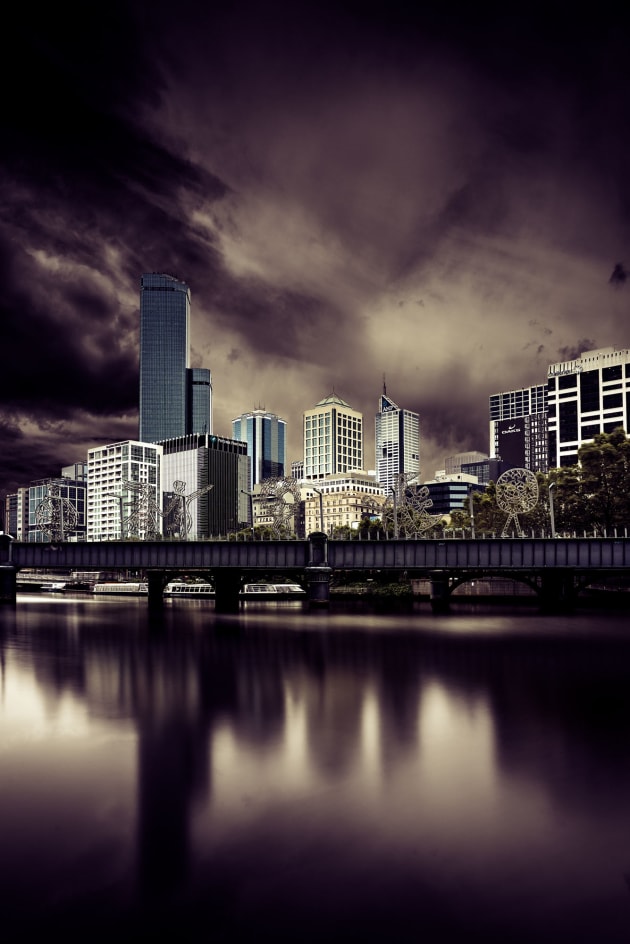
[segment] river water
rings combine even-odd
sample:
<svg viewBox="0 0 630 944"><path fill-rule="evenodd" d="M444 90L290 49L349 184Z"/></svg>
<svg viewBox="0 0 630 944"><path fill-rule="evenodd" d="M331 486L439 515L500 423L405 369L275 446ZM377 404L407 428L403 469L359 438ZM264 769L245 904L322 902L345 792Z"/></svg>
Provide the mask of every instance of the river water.
<svg viewBox="0 0 630 944"><path fill-rule="evenodd" d="M237 616L219 617L208 601L167 601L161 614L149 613L146 601L23 594L15 607L0 607L0 934L6 941L39 936L75 941L156 939L166 932L176 941L373 942L613 942L630 942L630 622L626 613L578 612L569 616L543 616L528 607L516 610L460 605L447 615L435 615L422 603L411 613L386 615L348 608L306 613L298 603L246 604Z"/></svg>

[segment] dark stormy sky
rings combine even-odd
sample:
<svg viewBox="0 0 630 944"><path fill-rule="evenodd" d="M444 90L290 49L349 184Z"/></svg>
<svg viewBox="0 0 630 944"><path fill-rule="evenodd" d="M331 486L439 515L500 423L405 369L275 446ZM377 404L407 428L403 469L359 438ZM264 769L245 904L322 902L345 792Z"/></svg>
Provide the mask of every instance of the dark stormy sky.
<svg viewBox="0 0 630 944"><path fill-rule="evenodd" d="M545 381L547 365L593 347L630 347L630 285L625 285L630 258L630 33L625 15L599 3L583 14L573 5L353 2L121 3L18 5L5 24L2 58L1 239L0 494L85 457L89 445L137 436L139 277L145 271L168 271L191 285L193 364L212 368L215 433L230 436L233 417L261 405L288 420L289 460L301 457L301 413L334 390L365 416L367 468L373 468L373 417L385 374L388 392L398 404L421 413L422 476L429 479L453 451L488 448L488 396L497 391Z"/></svg>

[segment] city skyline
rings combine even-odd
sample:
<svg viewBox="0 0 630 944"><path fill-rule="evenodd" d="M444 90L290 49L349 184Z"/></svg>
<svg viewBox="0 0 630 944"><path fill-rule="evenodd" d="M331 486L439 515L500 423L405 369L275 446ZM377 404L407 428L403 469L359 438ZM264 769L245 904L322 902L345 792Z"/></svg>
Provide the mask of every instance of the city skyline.
<svg viewBox="0 0 630 944"><path fill-rule="evenodd" d="M3 274L0 391L0 495L76 461L98 444L136 438L138 426L139 277L143 272L166 271L192 287L191 366L213 371L215 433L229 437L233 417L262 405L287 420L287 462L302 458L302 413L333 391L365 417L364 465L373 467L373 425L383 373L397 403L421 416L421 479L430 479L449 454L488 447L488 397L495 392L545 383L547 366L595 348L627 348L630 181L627 174L629 75L627 14L529 6L526 15L496 7L413 10L397 2L269 4L238 2L227 9L201 9L197 4L157 5L112 2L105 14L96 10L11 11L12 44L2 62L7 88L19 73L30 78L7 103L0 173L3 194L2 241Z"/></svg>

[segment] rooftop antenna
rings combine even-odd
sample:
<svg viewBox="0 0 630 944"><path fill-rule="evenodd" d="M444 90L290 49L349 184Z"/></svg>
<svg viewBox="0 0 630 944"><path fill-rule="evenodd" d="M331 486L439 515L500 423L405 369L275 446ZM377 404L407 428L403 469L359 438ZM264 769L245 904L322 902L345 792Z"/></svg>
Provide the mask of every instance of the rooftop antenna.
<svg viewBox="0 0 630 944"><path fill-rule="evenodd" d="M387 395L386 386L386 376L384 372L383 375L383 395L385 396Z"/></svg>

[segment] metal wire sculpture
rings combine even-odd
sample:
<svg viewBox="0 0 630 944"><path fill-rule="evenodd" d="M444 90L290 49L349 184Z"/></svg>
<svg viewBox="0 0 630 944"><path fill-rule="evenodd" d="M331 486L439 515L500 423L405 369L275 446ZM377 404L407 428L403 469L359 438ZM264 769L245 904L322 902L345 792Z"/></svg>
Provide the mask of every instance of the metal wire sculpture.
<svg viewBox="0 0 630 944"><path fill-rule="evenodd" d="M124 488L135 493L131 506L131 513L124 519L122 531L130 537L135 537L146 540L153 540L159 534L158 518L163 516L159 509L156 501L152 496L153 485L146 483L142 483L131 481L126 481L122 483Z"/></svg>
<svg viewBox="0 0 630 944"><path fill-rule="evenodd" d="M79 515L76 508L68 498L61 497L61 489L60 485L48 484L48 494L38 504L35 511L35 520L38 527L50 541L63 541L66 534L76 529Z"/></svg>
<svg viewBox="0 0 630 944"><path fill-rule="evenodd" d="M534 472L523 468L515 468L508 470L500 475L496 483L496 500L499 507L508 514L501 537L507 537L509 526L513 521L517 534L521 537L523 532L517 515L529 512L537 505L539 496L538 483Z"/></svg>
<svg viewBox="0 0 630 944"><path fill-rule="evenodd" d="M276 537L286 536L287 531L292 531L291 522L298 510L301 499L301 491L296 479L284 477L277 477L263 480L260 487L260 498L265 501L265 513L272 518L270 527Z"/></svg>
<svg viewBox="0 0 630 944"><path fill-rule="evenodd" d="M173 496L168 506L161 515L165 518L172 516L167 529L173 534L178 534L181 540L186 540L192 527L192 516L190 512L190 506L192 502L213 488L212 484L207 485L188 495L183 494L187 483L176 479L173 483Z"/></svg>
<svg viewBox="0 0 630 944"><path fill-rule="evenodd" d="M433 506L427 486L418 487L413 481L417 476L413 473L399 473L396 478L395 491L383 506L382 515L382 521L387 531L391 526L395 532L401 532L405 535L424 533L437 525L442 519L443 515L430 515L427 510Z"/></svg>

